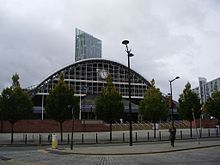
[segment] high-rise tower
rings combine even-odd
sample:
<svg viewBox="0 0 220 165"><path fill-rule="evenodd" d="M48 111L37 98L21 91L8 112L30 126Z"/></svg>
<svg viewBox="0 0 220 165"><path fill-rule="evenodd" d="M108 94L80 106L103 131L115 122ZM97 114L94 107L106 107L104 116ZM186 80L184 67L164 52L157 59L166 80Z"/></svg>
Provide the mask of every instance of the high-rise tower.
<svg viewBox="0 0 220 165"><path fill-rule="evenodd" d="M94 58L102 58L102 42L101 40L96 38L89 34L76 28L75 31L75 61L78 61L83 59Z"/></svg>

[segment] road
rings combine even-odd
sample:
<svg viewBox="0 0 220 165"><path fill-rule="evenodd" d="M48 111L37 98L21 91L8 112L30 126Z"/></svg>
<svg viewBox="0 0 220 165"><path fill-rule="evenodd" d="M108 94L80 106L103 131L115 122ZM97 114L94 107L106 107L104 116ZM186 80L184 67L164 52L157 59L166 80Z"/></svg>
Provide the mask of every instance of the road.
<svg viewBox="0 0 220 165"><path fill-rule="evenodd" d="M154 154L122 155L81 155L65 153L52 153L45 150L48 146L41 146L35 147L37 146L11 147L6 147L2 146L0 149L0 164L3 165L64 165L62 164L68 165L72 164L81 165L79 164L86 165L112 165L110 164L118 165L116 164L125 165L155 165L159 164L168 165L174 165L178 164L183 165L220 165L220 146L214 147L203 148L197 149L187 150L175 152L159 153ZM159 143L155 145L160 145Z"/></svg>

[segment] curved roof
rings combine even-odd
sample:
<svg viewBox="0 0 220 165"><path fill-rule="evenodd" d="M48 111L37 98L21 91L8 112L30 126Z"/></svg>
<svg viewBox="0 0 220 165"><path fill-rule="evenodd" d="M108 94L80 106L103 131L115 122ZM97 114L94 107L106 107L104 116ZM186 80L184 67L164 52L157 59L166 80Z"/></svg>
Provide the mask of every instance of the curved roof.
<svg viewBox="0 0 220 165"><path fill-rule="evenodd" d="M95 88L96 86L98 91L100 91L100 90L99 86L105 84L105 80L101 79L98 75L97 71L100 70L105 70L110 74L112 75L113 81L113 82L116 86L117 87L121 89L122 95L126 93L123 88L127 89L128 81L128 67L120 63L104 59L97 58L93 58L91 59L87 59L79 61L76 62L65 67L60 69L49 76L45 79L38 85L34 89L34 94L39 93L48 93L51 88L58 82L58 80L60 73L64 73L65 77L65 82L71 86L72 88L74 85L75 92L77 93L83 85L93 88L92 90L93 94L98 94ZM144 88L144 91L150 84L145 78L135 71L131 69L130 71L131 79L131 85L134 89L134 94L136 89L137 93ZM143 91L141 95L139 93L139 96L143 95ZM48 89L45 91L46 87Z"/></svg>

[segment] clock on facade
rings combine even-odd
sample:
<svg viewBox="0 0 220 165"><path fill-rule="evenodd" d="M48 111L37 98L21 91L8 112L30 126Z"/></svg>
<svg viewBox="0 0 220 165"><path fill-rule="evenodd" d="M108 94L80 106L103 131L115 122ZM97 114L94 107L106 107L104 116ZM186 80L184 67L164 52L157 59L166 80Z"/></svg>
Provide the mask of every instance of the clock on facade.
<svg viewBox="0 0 220 165"><path fill-rule="evenodd" d="M99 73L101 78L104 79L106 79L108 76L108 72L106 70L102 69Z"/></svg>

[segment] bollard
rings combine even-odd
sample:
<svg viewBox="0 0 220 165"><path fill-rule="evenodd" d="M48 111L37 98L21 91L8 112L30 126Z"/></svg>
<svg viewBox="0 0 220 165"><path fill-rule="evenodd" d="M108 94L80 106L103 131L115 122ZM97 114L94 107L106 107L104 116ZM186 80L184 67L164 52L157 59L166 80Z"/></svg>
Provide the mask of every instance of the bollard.
<svg viewBox="0 0 220 165"><path fill-rule="evenodd" d="M135 139L137 143L137 131L135 134Z"/></svg>
<svg viewBox="0 0 220 165"><path fill-rule="evenodd" d="M69 139L67 139L68 143L68 145L70 140L69 133L67 138Z"/></svg>
<svg viewBox="0 0 220 165"><path fill-rule="evenodd" d="M57 149L58 143L57 139L57 135L55 134L53 134L52 137L52 149Z"/></svg>
<svg viewBox="0 0 220 165"><path fill-rule="evenodd" d="M161 131L159 131L159 139L161 142Z"/></svg>
<svg viewBox="0 0 220 165"><path fill-rule="evenodd" d="M84 144L84 134L82 134L82 144Z"/></svg>
<svg viewBox="0 0 220 165"><path fill-rule="evenodd" d="M181 141L183 139L182 132L182 130L180 130L180 135Z"/></svg>
<svg viewBox="0 0 220 165"><path fill-rule="evenodd" d="M25 134L25 144L27 144L27 134Z"/></svg>
<svg viewBox="0 0 220 165"><path fill-rule="evenodd" d="M96 132L96 143L98 143L98 136Z"/></svg>
<svg viewBox="0 0 220 165"><path fill-rule="evenodd" d="M147 138L149 142L150 137L149 139L149 133L148 131Z"/></svg>
<svg viewBox="0 0 220 165"><path fill-rule="evenodd" d="M208 128L208 137L210 137L210 128Z"/></svg>
<svg viewBox="0 0 220 165"><path fill-rule="evenodd" d="M123 133L123 142L125 142L125 133Z"/></svg>
<svg viewBox="0 0 220 165"><path fill-rule="evenodd" d="M42 141L41 137L42 138L40 133L39 136L39 145L41 145L41 139Z"/></svg>
<svg viewBox="0 0 220 165"><path fill-rule="evenodd" d="M49 134L48 137L48 142L52 141L51 140L51 136L53 135Z"/></svg>
<svg viewBox="0 0 220 165"><path fill-rule="evenodd" d="M34 134L32 134L32 140L34 143Z"/></svg>
<svg viewBox="0 0 220 165"><path fill-rule="evenodd" d="M218 128L216 128L216 138L218 135Z"/></svg>

